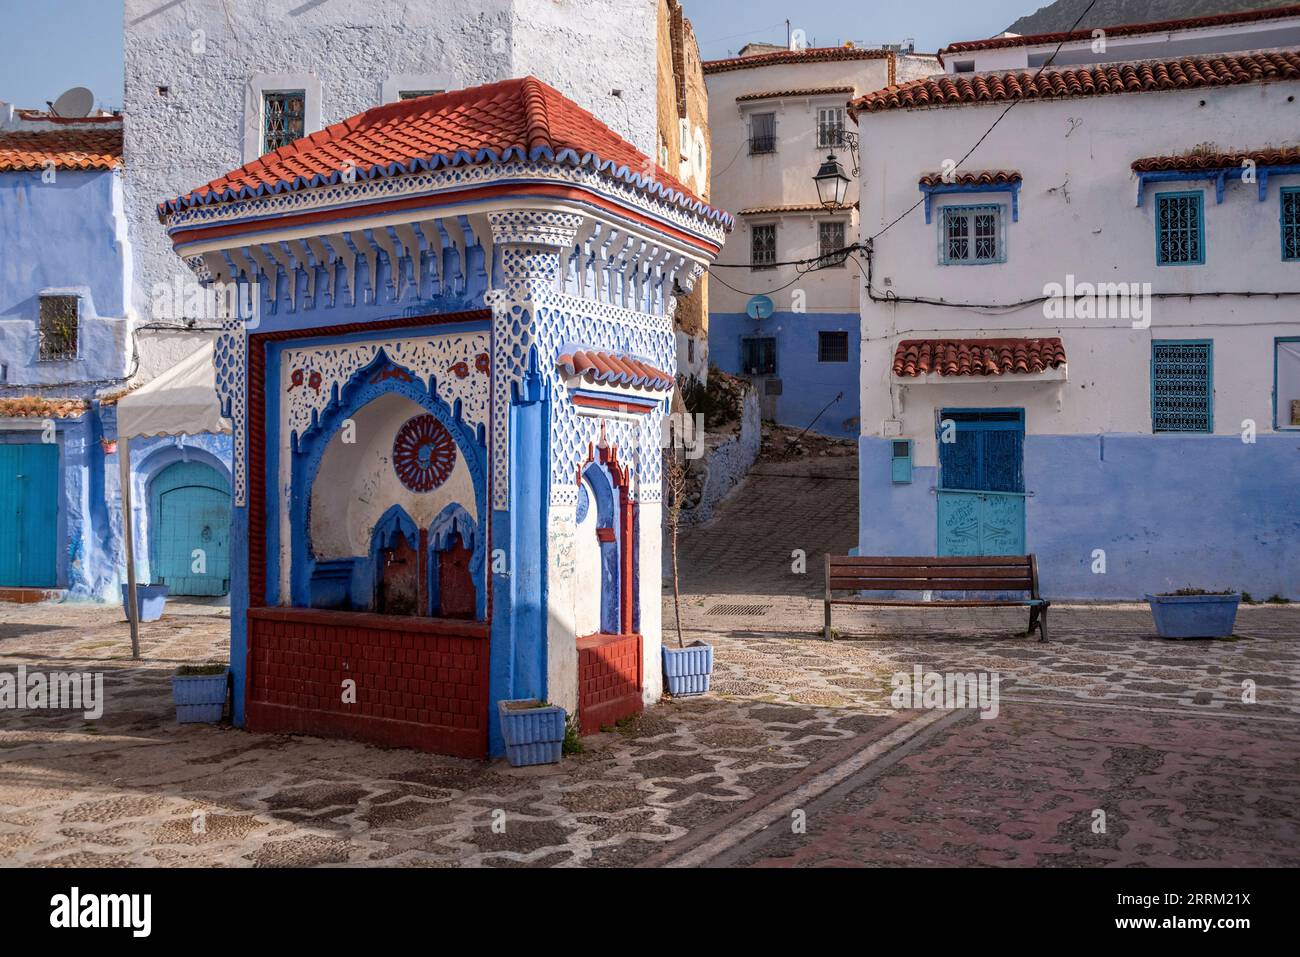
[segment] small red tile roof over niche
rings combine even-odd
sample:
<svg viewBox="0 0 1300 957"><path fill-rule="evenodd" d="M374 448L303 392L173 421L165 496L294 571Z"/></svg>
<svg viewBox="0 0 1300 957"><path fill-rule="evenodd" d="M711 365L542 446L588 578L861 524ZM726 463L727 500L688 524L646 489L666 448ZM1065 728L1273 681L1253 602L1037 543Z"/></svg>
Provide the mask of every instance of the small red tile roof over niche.
<svg viewBox="0 0 1300 957"><path fill-rule="evenodd" d="M1300 4L1173 20L1117 25L1100 28L1110 37L1131 36L1234 25L1295 17L1300 17ZM1019 47L1087 41L1093 40L1093 28L1082 30L1000 37L949 44L938 52L941 58L950 54Z"/></svg>
<svg viewBox="0 0 1300 957"><path fill-rule="evenodd" d="M1300 165L1300 146L1293 146L1238 152L1198 152L1175 156L1161 156L1140 158L1132 163L1133 172L1152 172L1240 168L1248 159L1258 166L1279 166Z"/></svg>
<svg viewBox="0 0 1300 957"><path fill-rule="evenodd" d="M924 174L918 182L923 186L958 185L1001 185L1022 182L1022 175L1019 171L997 170L958 172L954 173L951 180L944 180L944 173L936 172Z"/></svg>
<svg viewBox="0 0 1300 957"><path fill-rule="evenodd" d="M1024 100L1044 100L1228 86L1284 80L1300 80L1300 50L1278 50L1225 55L1200 56L1036 71L995 72L927 77L867 94L849 103L852 115L898 109L984 104Z"/></svg>
<svg viewBox="0 0 1300 957"><path fill-rule="evenodd" d="M892 55L889 51L877 49L864 49L849 47L823 47L798 50L783 50L743 57L736 57L702 62L702 69L706 75L782 64L880 59L887 59Z"/></svg>
<svg viewBox="0 0 1300 957"><path fill-rule="evenodd" d="M1062 340L1058 337L1041 338L969 339L928 339L906 340L897 344L892 373L897 377L917 377L933 373L943 376L993 376L1042 373L1049 368L1057 368L1067 362Z"/></svg>
<svg viewBox="0 0 1300 957"><path fill-rule="evenodd" d="M359 180L448 167L542 160L560 165L589 166L730 226L732 217L702 200L589 112L533 76L403 101L370 109L269 153L191 192L159 206L159 216L185 207L338 183L351 168Z"/></svg>
<svg viewBox="0 0 1300 957"><path fill-rule="evenodd" d="M736 102L746 102L765 99L810 97L836 95L848 95L854 93L854 86L836 86L834 87L802 88L744 94L736 97Z"/></svg>
<svg viewBox="0 0 1300 957"><path fill-rule="evenodd" d="M595 350L574 350L560 355L557 361L558 368L565 377L579 376L591 383L596 383L637 387L664 392L671 391L675 382L672 376L643 361L630 356Z"/></svg>
<svg viewBox="0 0 1300 957"><path fill-rule="evenodd" d="M116 129L67 129L0 132L0 171L40 170L50 163L57 169L84 170L113 170L122 164L122 132L120 122Z"/></svg>

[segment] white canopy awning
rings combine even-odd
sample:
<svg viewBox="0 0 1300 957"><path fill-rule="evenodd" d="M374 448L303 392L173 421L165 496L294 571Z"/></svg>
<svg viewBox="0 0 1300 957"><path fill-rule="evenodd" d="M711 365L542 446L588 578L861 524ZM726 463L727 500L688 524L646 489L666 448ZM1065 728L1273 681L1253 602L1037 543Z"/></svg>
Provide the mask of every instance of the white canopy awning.
<svg viewBox="0 0 1300 957"><path fill-rule="evenodd" d="M134 392L120 399L117 405L118 438L208 433L230 433L230 421L222 417L215 388L215 372L213 364L213 345L209 342L176 365Z"/></svg>

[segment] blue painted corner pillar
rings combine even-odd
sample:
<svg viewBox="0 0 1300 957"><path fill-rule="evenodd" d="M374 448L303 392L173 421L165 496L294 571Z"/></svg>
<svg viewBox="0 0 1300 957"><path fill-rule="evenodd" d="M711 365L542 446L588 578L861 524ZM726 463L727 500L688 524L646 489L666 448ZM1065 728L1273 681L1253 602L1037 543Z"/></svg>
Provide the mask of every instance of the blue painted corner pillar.
<svg viewBox="0 0 1300 957"><path fill-rule="evenodd" d="M549 491L548 402L545 397L541 376L534 369L514 391L509 419L510 440L509 511L494 510L492 552L487 560L494 566L489 695L489 753L495 757L505 753L495 702L501 699L546 698L547 638L545 579L546 563L545 534ZM505 574L495 571L499 565L494 556L504 552Z"/></svg>

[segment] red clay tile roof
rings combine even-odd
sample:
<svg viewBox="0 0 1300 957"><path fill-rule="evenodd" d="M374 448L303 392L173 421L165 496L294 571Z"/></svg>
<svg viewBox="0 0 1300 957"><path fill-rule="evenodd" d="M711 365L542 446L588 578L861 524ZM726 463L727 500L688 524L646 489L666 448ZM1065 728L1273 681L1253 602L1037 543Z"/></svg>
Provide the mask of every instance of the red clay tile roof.
<svg viewBox="0 0 1300 957"><path fill-rule="evenodd" d="M111 170L122 164L122 131L120 126L114 130L94 130L72 129L0 132L0 171L36 170L44 168L45 164L52 161L56 169Z"/></svg>
<svg viewBox="0 0 1300 957"><path fill-rule="evenodd" d="M930 339L901 341L897 347L893 365L893 375L900 377L917 377L936 372L943 376L998 376L1008 374L1028 374L1044 372L1048 367L1056 368L1066 363L1065 351L1060 337L1043 338L973 339Z"/></svg>
<svg viewBox="0 0 1300 957"><path fill-rule="evenodd" d="M1180 156L1161 156L1140 158L1132 163L1133 172L1148 172L1240 168L1246 160L1251 160L1258 166L1300 165L1300 146L1287 147L1228 153L1224 152L1211 153L1205 152L1190 153Z"/></svg>
<svg viewBox="0 0 1300 957"><path fill-rule="evenodd" d="M763 215L770 215L786 213L808 213L843 212L860 208L857 203L851 204L842 204L828 207L816 203L812 204L776 205L746 208L737 213L742 216Z"/></svg>
<svg viewBox="0 0 1300 957"><path fill-rule="evenodd" d="M888 59L892 54L887 50L844 47L824 47L799 50L782 50L770 53L706 61L702 63L703 72L707 75L779 64L844 61L875 59Z"/></svg>
<svg viewBox="0 0 1300 957"><path fill-rule="evenodd" d="M1167 61L1146 61L1035 71L996 72L928 77L867 94L849 103L851 115L902 108L994 103L1025 99L1052 99L1236 85L1281 80L1300 80L1300 49L1179 58Z"/></svg>
<svg viewBox="0 0 1300 957"><path fill-rule="evenodd" d="M1141 35L1256 22L1300 16L1300 5L1287 6L1173 20L1101 27L1109 37ZM1093 28L1070 32L1059 32L984 39L950 44L939 51L940 59L947 54L1040 45L1052 45L1064 42L1091 41L1093 37Z"/></svg>
<svg viewBox="0 0 1300 957"><path fill-rule="evenodd" d="M731 216L709 205L587 111L533 76L379 106L318 131L249 163L185 195L159 205L159 217L185 207L337 183L351 166L360 180L444 167L538 160L594 168L729 225Z"/></svg>
<svg viewBox="0 0 1300 957"><path fill-rule="evenodd" d="M921 186L933 186L957 184L962 185L989 185L1014 183L1022 181L1022 175L1019 171L997 170L982 171L955 172L951 181L945 181L943 173L939 172L928 173L921 176L919 182Z"/></svg>
<svg viewBox="0 0 1300 957"><path fill-rule="evenodd" d="M641 387L654 391L670 391L675 384L672 376L638 359L595 350L576 350L560 355L556 363L564 376L581 376L589 382Z"/></svg>
<svg viewBox="0 0 1300 957"><path fill-rule="evenodd" d="M89 410L89 403L81 399L48 399L37 396L24 396L13 398L0 398L0 418L56 418L60 419L75 418Z"/></svg>
<svg viewBox="0 0 1300 957"><path fill-rule="evenodd" d="M855 91L853 86L837 86L833 87L804 88L745 94L735 98L735 102L744 102L763 99L788 98L842 94L851 94Z"/></svg>

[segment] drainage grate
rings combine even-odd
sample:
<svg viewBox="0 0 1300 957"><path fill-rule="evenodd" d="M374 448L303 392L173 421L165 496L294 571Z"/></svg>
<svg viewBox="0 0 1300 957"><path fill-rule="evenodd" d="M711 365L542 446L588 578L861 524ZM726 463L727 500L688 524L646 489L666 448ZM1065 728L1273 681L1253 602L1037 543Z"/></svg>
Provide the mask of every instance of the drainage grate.
<svg viewBox="0 0 1300 957"><path fill-rule="evenodd" d="M771 610L772 605L723 604L714 606L706 611L707 616L763 617Z"/></svg>

